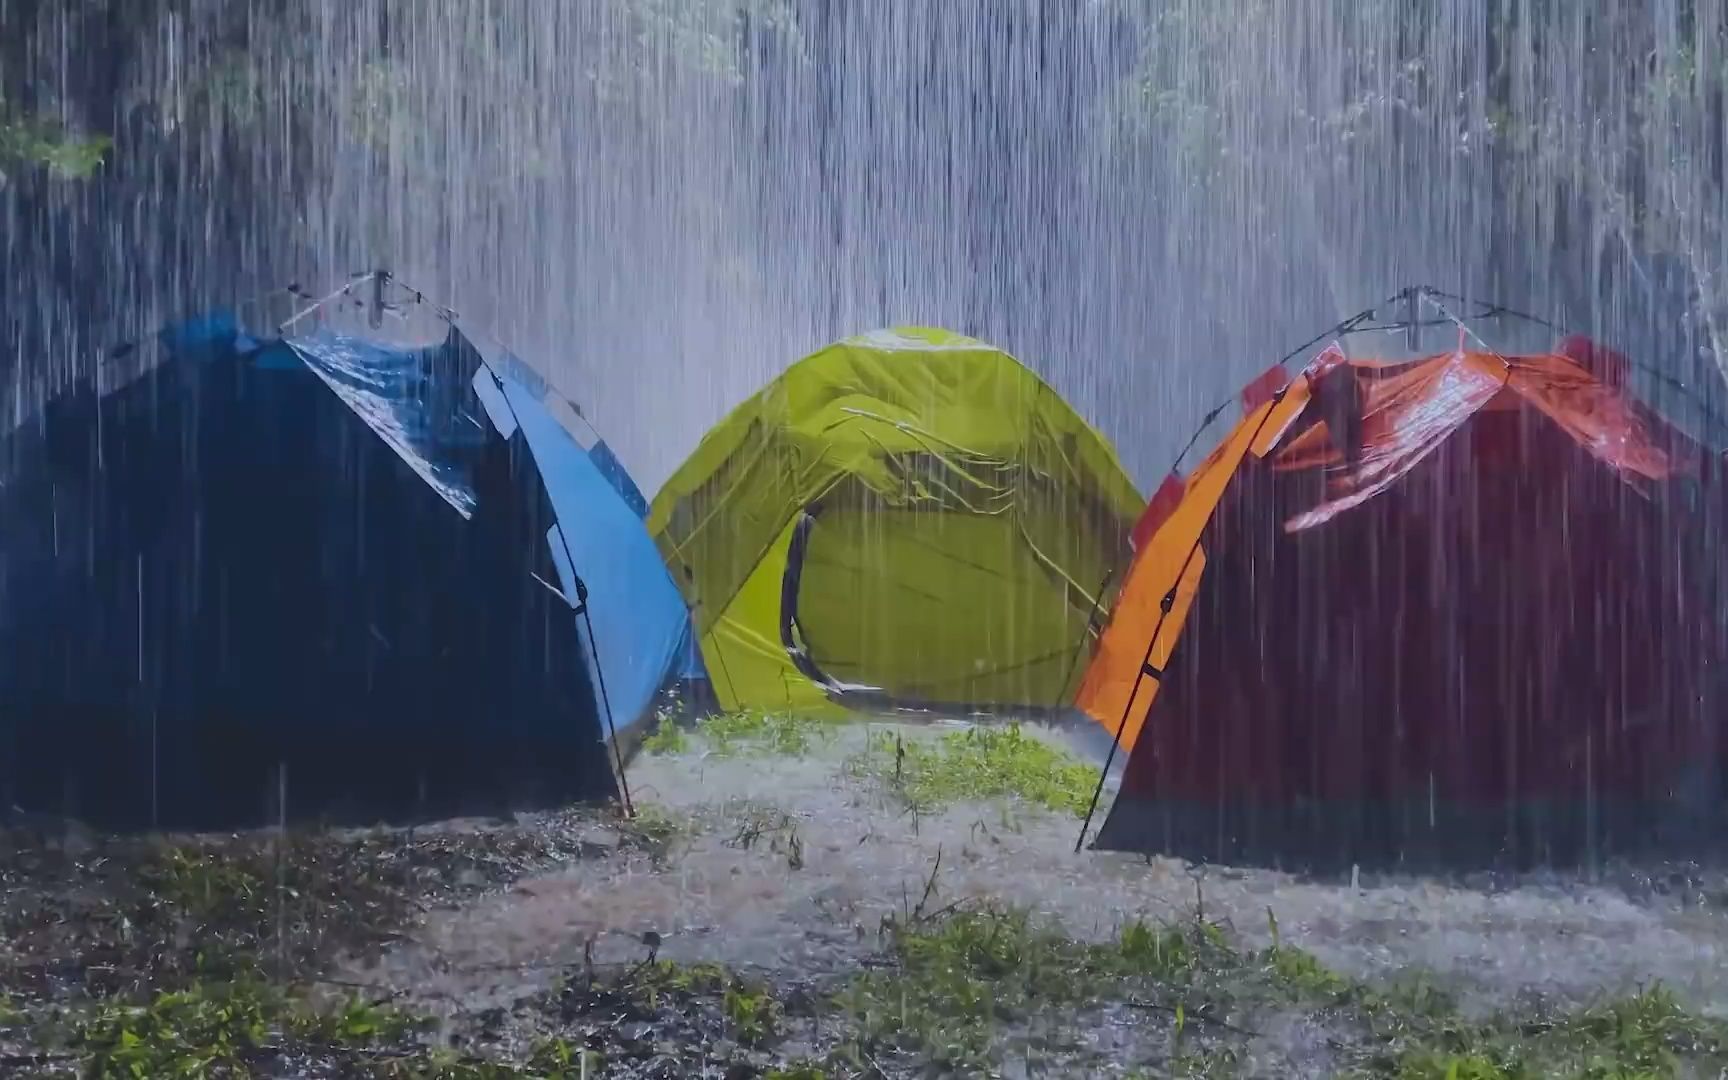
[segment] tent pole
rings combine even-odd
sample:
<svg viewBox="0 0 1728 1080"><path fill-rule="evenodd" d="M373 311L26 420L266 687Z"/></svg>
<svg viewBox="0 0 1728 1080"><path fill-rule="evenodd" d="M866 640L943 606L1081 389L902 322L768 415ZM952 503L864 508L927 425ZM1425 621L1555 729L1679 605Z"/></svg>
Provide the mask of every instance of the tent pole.
<svg viewBox="0 0 1728 1080"><path fill-rule="evenodd" d="M1165 671L1151 664L1153 652L1165 621L1173 609L1176 594L1201 544L1201 533L1197 534L1170 589L1160 600L1160 615L1152 631L1131 691L1125 704L1114 735L1111 749L1102 768L1074 850L1077 855L1082 849L1111 767L1118 752L1127 721L1139 689L1149 674L1161 682ZM1244 456L1250 452L1277 406L1285 398L1288 388L1287 384L1273 395L1244 449ZM1240 468L1241 458L1232 469Z"/></svg>
<svg viewBox="0 0 1728 1080"><path fill-rule="evenodd" d="M1198 540L1191 547L1174 584L1160 601L1161 614L1151 634L1132 688L1113 736L1112 746L1103 766L1074 849L1076 854L1081 851L1110 769L1119 750L1127 721L1140 687L1145 679L1154 670L1151 662L1152 654L1166 618L1173 608L1176 591L1200 545ZM1159 670L1157 677L1161 679L1163 671Z"/></svg>
<svg viewBox="0 0 1728 1080"><path fill-rule="evenodd" d="M1098 587L1088 611L1087 629L1090 630L1102 605L1103 594L1116 574L1117 567L1113 564L1106 572ZM1065 694L1079 666L1079 660L1086 644L1083 634L1081 643L1076 648L1068 672L1062 685Z"/></svg>
<svg viewBox="0 0 1728 1080"><path fill-rule="evenodd" d="M369 326L375 330L381 328L383 321L383 314L385 303L385 288L390 279L390 273L385 270L376 270L372 276L372 295L369 313Z"/></svg>
<svg viewBox="0 0 1728 1080"><path fill-rule="evenodd" d="M577 591L575 613L582 616L586 628L590 652L594 661L594 673L606 719L608 739L612 747L618 781L626 815L633 816L633 806L629 791L617 735L614 717L605 683L588 606L587 587L577 571L577 564L563 530L560 526L557 533ZM502 381L497 371L481 356L481 365L494 380ZM519 429L523 426L506 394L505 401Z"/></svg>
<svg viewBox="0 0 1728 1080"><path fill-rule="evenodd" d="M586 585L575 572L572 560L572 576L575 581L579 604L579 610L583 617L591 654L594 660L595 675L606 716L609 739L611 744L626 816L633 816L633 806L628 786L621 750L618 743L614 717L610 704L589 611ZM571 559L566 540L566 560Z"/></svg>

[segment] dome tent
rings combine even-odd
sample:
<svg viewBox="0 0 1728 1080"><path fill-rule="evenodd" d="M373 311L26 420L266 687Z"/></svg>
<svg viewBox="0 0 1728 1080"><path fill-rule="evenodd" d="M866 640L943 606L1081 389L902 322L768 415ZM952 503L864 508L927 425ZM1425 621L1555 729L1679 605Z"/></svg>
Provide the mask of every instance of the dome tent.
<svg viewBox="0 0 1728 1080"><path fill-rule="evenodd" d="M714 692L723 708L823 709L866 704L1047 709L1067 706L1089 635L1109 609L1117 569L1126 563L1128 528L1142 501L1108 444L1042 381L1006 353L978 341L937 329L901 327L846 339L801 360L723 419L665 485L652 504L648 525L688 602Z"/></svg>
<svg viewBox="0 0 1728 1080"><path fill-rule="evenodd" d="M110 827L231 828L277 819L376 820L487 812L614 795L618 781L605 740L631 728L684 650L688 616L628 498L584 448L570 408L511 357L488 363L452 320L439 344L409 349L321 329L295 338L252 339L224 312L174 326L146 345L162 355L141 377L104 393L87 384L62 396L0 444L0 793L7 805Z"/></svg>
<svg viewBox="0 0 1728 1080"><path fill-rule="evenodd" d="M1129 756L1096 847L1193 859L1312 869L1391 864L1572 863L1601 853L1695 846L1717 831L1720 736L1708 688L1725 655L1707 540L1721 522L1704 493L1716 467L1704 450L1626 392L1609 354L1571 337L1552 350L1502 355L1461 334L1456 350L1389 361L1350 358L1334 343L1293 379L1277 366L1243 390L1241 420L1190 475L1165 479L1135 532L1144 539L1079 692L1078 705L1116 737Z"/></svg>

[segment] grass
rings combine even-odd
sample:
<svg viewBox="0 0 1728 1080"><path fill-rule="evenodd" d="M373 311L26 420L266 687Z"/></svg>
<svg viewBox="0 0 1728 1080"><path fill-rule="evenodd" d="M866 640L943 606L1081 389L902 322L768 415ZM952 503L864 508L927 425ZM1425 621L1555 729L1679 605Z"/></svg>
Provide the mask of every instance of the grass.
<svg viewBox="0 0 1728 1080"><path fill-rule="evenodd" d="M691 732L667 717L661 718L655 732L643 740L643 750L651 755L674 756L690 752L698 744L717 757L733 757L759 755L802 756L816 743L830 739L843 720L827 716L762 710L739 710L709 717Z"/></svg>
<svg viewBox="0 0 1728 1080"><path fill-rule="evenodd" d="M531 1072L421 1045L422 1021L383 1002L314 1003L324 969L341 953L363 957L391 941L430 904L467 896L534 870L592 854L581 835L589 819L575 813L487 830L373 834L351 839L311 831L186 840L96 838L82 851L8 834L0 839L0 1074L108 1077L220 1077L258 1074L411 1077L428 1080L560 1075L550 1057Z"/></svg>
<svg viewBox="0 0 1728 1080"><path fill-rule="evenodd" d="M649 1026L657 1055L663 1051L679 1059L677 1064L694 1075L715 1064L728 1068L737 1065L739 1056L770 1049L785 1035L786 1008L767 981L747 978L717 964L680 965L666 960L647 960L606 976L591 970L570 977L555 997L556 1021L561 1027L608 1033L621 1040L617 1049L621 1056L640 1055L630 1030Z"/></svg>
<svg viewBox="0 0 1728 1080"><path fill-rule="evenodd" d="M742 710L711 717L701 724L697 731L715 756L740 756L756 753L795 756L804 755L816 742L830 739L842 721L828 716L755 710Z"/></svg>
<svg viewBox="0 0 1728 1080"><path fill-rule="evenodd" d="M1140 1024L1163 1024L1161 1059L1142 1075L1230 1077L1264 1023L1280 1016L1300 1015L1322 1024L1338 1075L1395 1080L1666 1080L1715 1075L1728 1066L1728 1026L1692 1014L1660 986L1573 1011L1506 1013L1484 1019L1466 1019L1448 994L1421 978L1366 984L1330 970L1311 954L1276 939L1264 949L1243 949L1218 925L1195 920L1173 925L1131 922L1112 943L1078 943L1021 911L957 911L938 919L908 921L894 928L886 969L860 974L837 1002L853 1031L835 1061L864 1071L884 1056L915 1057L932 1073L985 1075L1034 1046L1070 1068L1098 1068L1079 1034L1111 1010L1129 1010ZM1064 1032L1040 1031L1044 1017L1066 1016Z"/></svg>
<svg viewBox="0 0 1728 1080"><path fill-rule="evenodd" d="M675 756L688 751L690 741L683 726L667 713L657 714L655 730L642 741L641 749L645 753L662 756Z"/></svg>
<svg viewBox="0 0 1728 1080"><path fill-rule="evenodd" d="M1665 1080L1687 1076L1715 1076L1728 1067L1728 1031L1722 1023L1690 1014L1667 989L1655 985L1625 997L1611 999L1573 1011L1496 1017L1481 1022L1466 1021L1450 1010L1421 1014L1400 1013L1379 1002L1370 1021L1377 1044L1352 1074L1359 1078L1390 1076L1399 1080L1530 1080L1554 1076L1570 1080Z"/></svg>
<svg viewBox="0 0 1728 1080"><path fill-rule="evenodd" d="M419 1040L429 1021L386 1004L355 999L334 1008L321 1009L290 992L251 979L224 982L195 982L183 989L159 993L143 1004L109 1001L72 1013L67 1020L38 1032L39 1043L48 1048L35 1062L41 1076L111 1080L298 1075L339 1075L366 1078L415 1078L419 1080L501 1080L542 1076L559 1080L579 1074L580 1062L561 1041L544 1041L523 1066L433 1049Z"/></svg>
<svg viewBox="0 0 1728 1080"><path fill-rule="evenodd" d="M340 1076L369 1080L514 1080L639 1074L650 1059L668 1075L756 1075L791 1080L838 1080L864 1076L999 1074L1009 1062L1064 1075L1231 1077L1249 1060L1279 1064L1278 1033L1296 1022L1319 1048L1291 1074L1319 1070L1357 1080L1669 1080L1720 1075L1728 1066L1728 1025L1695 1014L1662 985L1578 1007L1526 1006L1485 1017L1464 1011L1445 988L1419 975L1367 982L1336 971L1286 938L1268 913L1269 945L1249 947L1227 926L1200 919L1130 922L1108 941L1080 941L1024 909L955 905L927 914L931 893L884 924L883 947L856 969L788 986L709 964L683 966L651 958L598 971L588 959L512 1014L531 1018L508 1040L456 1050L431 1045L428 1020L383 999L326 1000L318 976L335 952L382 945L430 903L449 900L583 853L579 830L539 825L529 832L385 834L347 841L308 833L186 842L105 842L77 856L7 842L0 851L0 1073L65 1078ZM916 744L874 741L869 767L916 798L1015 796L1051 805L1025 786L1035 761L1047 780L1050 748L1014 729L979 729ZM764 804L732 806L730 846L783 850L792 870L803 861L796 820ZM662 851L686 827L647 805L623 827L626 842ZM1131 1032L1128 1051L1094 1038L1100 1032Z"/></svg>
<svg viewBox="0 0 1728 1080"><path fill-rule="evenodd" d="M1073 1017L1104 1001L1131 999L1164 983L1173 992L1197 993L1208 968L1232 957L1217 927L1202 923L1167 928L1132 922L1113 943L1080 944L1019 910L956 911L938 919L906 921L893 930L889 970L860 975L838 1001L856 1030L840 1057L861 1068L885 1053L919 1055L932 1070L946 1074L988 1072L1014 1031L1040 1027L1053 1016ZM1080 1053L1080 1046L1046 1032L1038 1037L1047 1053Z"/></svg>
<svg viewBox="0 0 1728 1080"><path fill-rule="evenodd" d="M934 739L904 739L887 732L872 734L866 751L856 763L856 770L887 784L910 808L925 814L957 802L1014 797L1055 812L1083 816L1097 781L1096 769L1014 725L1007 727L974 727Z"/></svg>

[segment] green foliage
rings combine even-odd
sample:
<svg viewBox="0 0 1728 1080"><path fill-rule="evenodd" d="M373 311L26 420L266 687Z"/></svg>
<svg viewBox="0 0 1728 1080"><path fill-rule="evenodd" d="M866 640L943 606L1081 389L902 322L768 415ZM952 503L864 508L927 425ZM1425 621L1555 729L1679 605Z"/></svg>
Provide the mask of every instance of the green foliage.
<svg viewBox="0 0 1728 1080"><path fill-rule="evenodd" d="M1372 1048L1355 1076L1391 1076L1401 1080L1533 1080L1538 1077L1561 1077L1570 1080L1667 1080L1692 1075L1712 1075L1728 1066L1728 1029L1721 1023L1689 1014L1666 989L1656 987L1567 1014L1498 1017L1482 1022L1468 1022L1448 1007L1435 1007L1424 1013L1407 1011L1411 999L1364 993L1364 1010L1372 1035Z"/></svg>
<svg viewBox="0 0 1728 1080"><path fill-rule="evenodd" d="M364 1045L376 1042L399 1042L427 1026L425 1019L377 1002L368 1002L358 998L351 998L338 1009L330 1011L300 1009L288 1012L285 1023L292 1032L302 1038L332 1045Z"/></svg>
<svg viewBox="0 0 1728 1080"><path fill-rule="evenodd" d="M1254 1016L1299 1010L1321 1019L1340 1036L1331 1040L1344 1075L1402 1080L1676 1080L1728 1068L1728 1026L1689 1014L1668 991L1656 988L1579 1011L1552 1015L1505 1013L1484 1021L1463 1017L1449 995L1419 975L1380 985L1360 982L1330 970L1312 954L1279 940L1256 952L1235 947L1222 927L1198 920L1169 925L1131 922L1111 944L1080 944L1016 911L964 912L892 927L891 968L859 975L838 1000L855 1033L840 1055L857 1065L885 1052L914 1056L939 1073L988 1072L998 1064L1003 1030L1030 1018L1112 1002L1130 1002L1169 1023L1169 1054L1158 1076L1231 1076L1248 1045Z"/></svg>
<svg viewBox="0 0 1728 1080"><path fill-rule="evenodd" d="M778 1007L772 996L765 988L735 982L725 988L723 1000L723 1010L734 1038L744 1046L760 1046L777 1031Z"/></svg>
<svg viewBox="0 0 1728 1080"><path fill-rule="evenodd" d="M76 180L88 178L102 165L113 142L107 135L82 135L71 132L63 124L45 117L25 114L12 110L0 98L0 182L4 181L4 169L9 165L41 167L57 178Z"/></svg>
<svg viewBox="0 0 1728 1080"><path fill-rule="evenodd" d="M793 5L783 0L605 0L614 11L606 25L624 30L621 38L608 30L597 63L589 75L603 99L622 97L647 78L663 78L667 70L695 75L726 85L742 85L746 78L745 53L749 29L777 38L798 54L804 48Z"/></svg>
<svg viewBox="0 0 1728 1080"><path fill-rule="evenodd" d="M271 1004L257 986L238 984L226 987L199 987L161 994L144 1007L113 1005L101 1007L75 1025L71 1046L87 1055L86 1074L98 1078L194 1077L208 1075L244 1075L243 1063L265 1042L270 1032Z"/></svg>
<svg viewBox="0 0 1728 1080"><path fill-rule="evenodd" d="M321 1053L390 1044L401 1046L426 1022L382 1004L353 1000L333 1011L319 1011L265 984L250 979L231 982L197 982L181 990L160 993L141 1006L108 1002L76 1016L64 1041L83 1061L86 1076L104 1078L202 1077L216 1075L250 1075L252 1062L286 1052ZM412 1047L401 1052L414 1056Z"/></svg>
<svg viewBox="0 0 1728 1080"><path fill-rule="evenodd" d="M911 807L921 813L932 812L953 803L1013 797L1061 813L1083 816L1098 778L1096 770L1049 743L1024 733L1018 725L1003 728L975 727L934 740L902 739L891 733L874 733L857 769L887 783Z"/></svg>
<svg viewBox="0 0 1728 1080"><path fill-rule="evenodd" d="M1156 926L1137 920L1124 927L1116 946L1121 962L1120 973L1146 976L1178 986L1189 986L1206 970L1236 964L1237 958L1224 940L1222 932L1213 924L1196 921L1174 926Z"/></svg>
<svg viewBox="0 0 1728 1080"><path fill-rule="evenodd" d="M1352 989L1349 982L1323 965L1317 958L1302 949L1287 945L1275 944L1260 954L1274 982L1286 988L1299 1000L1325 1002L1339 997Z"/></svg>

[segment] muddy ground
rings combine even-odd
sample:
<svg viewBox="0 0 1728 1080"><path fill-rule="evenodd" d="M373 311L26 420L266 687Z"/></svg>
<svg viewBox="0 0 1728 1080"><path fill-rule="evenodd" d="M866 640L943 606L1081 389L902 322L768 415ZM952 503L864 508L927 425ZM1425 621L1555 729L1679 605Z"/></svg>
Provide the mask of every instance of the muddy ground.
<svg viewBox="0 0 1728 1080"><path fill-rule="evenodd" d="M694 735L632 764L633 823L596 810L327 839L332 870L330 911L289 927L262 869L253 937L264 982L295 989L297 1010L388 1012L337 1033L265 1008L258 1038L186 1075L599 1076L1229 1075L1240 1076L1717 1076L1728 1060L1728 879L1690 867L1610 868L1589 881L1559 876L1447 881L1363 875L1355 885L1074 849L1079 825L1071 799L1052 810L1016 795L912 801L895 778L892 745L930 746L964 727L881 722L713 745ZM90 960L43 954L117 950L97 931L70 942L41 929L44 885L14 858L1 911L13 933L0 949L14 1019L0 1002L0 1060L15 1073L127 1072L115 1031L85 1031L63 1017L91 1000L147 1000L153 964L203 931L181 924L154 954L120 959L142 969L128 984L90 989ZM1039 739L1085 759L1097 751L1065 731L1027 728ZM57 864L65 888L82 872Z"/></svg>

